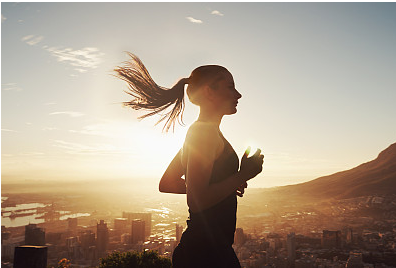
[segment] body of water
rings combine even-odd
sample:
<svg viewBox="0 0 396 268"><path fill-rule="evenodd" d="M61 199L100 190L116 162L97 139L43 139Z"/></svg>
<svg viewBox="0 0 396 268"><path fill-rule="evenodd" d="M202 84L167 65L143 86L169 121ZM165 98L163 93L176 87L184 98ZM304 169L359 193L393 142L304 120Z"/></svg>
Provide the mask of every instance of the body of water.
<svg viewBox="0 0 396 268"><path fill-rule="evenodd" d="M42 203L29 203L27 204L17 204L16 206L8 207L2 207L1 225L7 227L17 227L24 226L30 224L37 224L45 222L44 218L40 218L46 214L44 213L37 213L37 209L45 207L46 205ZM74 218L90 216L90 213L76 213L70 214L70 211L57 211L60 213L59 220L65 220L69 218ZM10 217L12 213L16 217ZM2 201L7 200L2 197ZM23 215L19 217L18 214ZM25 214L31 214L29 215L24 215Z"/></svg>

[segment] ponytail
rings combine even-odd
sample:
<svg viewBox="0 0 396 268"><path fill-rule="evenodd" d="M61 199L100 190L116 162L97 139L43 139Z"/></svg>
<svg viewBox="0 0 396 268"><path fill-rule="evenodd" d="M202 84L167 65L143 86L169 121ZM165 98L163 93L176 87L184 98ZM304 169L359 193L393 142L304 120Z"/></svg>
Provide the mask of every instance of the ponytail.
<svg viewBox="0 0 396 268"><path fill-rule="evenodd" d="M188 78L182 78L170 89L159 86L154 82L145 66L137 56L131 53L127 52L132 59L132 61L125 62L125 67L117 67L113 70L117 73L117 77L128 83L129 90L125 92L133 97L132 101L124 102L122 104L136 110L142 109L151 111L144 115L137 118L142 119L159 113L174 105L174 107L163 115L156 125L166 119L166 122L163 128L167 133L172 125L174 131L176 119L179 124L183 124L184 98L184 88L185 84L188 84Z"/></svg>

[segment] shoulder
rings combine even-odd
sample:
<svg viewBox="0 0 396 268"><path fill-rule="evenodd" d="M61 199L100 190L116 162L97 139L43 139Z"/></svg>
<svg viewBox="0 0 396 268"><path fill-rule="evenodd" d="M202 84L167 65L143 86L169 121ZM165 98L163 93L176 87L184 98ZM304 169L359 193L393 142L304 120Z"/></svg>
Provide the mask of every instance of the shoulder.
<svg viewBox="0 0 396 268"><path fill-rule="evenodd" d="M194 144L198 142L202 142L207 141L205 142L212 143L218 141L220 138L219 132L216 126L210 123L202 122L194 122L190 127L188 131L187 132L186 138L186 142L190 144Z"/></svg>
<svg viewBox="0 0 396 268"><path fill-rule="evenodd" d="M222 140L220 136L218 128L214 125L209 123L203 122L194 122L190 127L187 132L184 147L188 150L194 148L194 151L199 151L204 154L208 153L216 157L219 151L223 145Z"/></svg>

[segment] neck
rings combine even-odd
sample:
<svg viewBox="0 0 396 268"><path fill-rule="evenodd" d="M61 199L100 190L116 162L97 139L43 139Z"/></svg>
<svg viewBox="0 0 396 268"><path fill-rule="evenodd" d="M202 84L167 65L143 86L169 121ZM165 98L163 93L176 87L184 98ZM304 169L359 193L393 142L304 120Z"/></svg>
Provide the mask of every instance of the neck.
<svg viewBox="0 0 396 268"><path fill-rule="evenodd" d="M200 112L199 116L197 120L198 121L211 123L217 126L217 128L219 128L223 115L215 114L217 113L210 112L204 109L201 109Z"/></svg>

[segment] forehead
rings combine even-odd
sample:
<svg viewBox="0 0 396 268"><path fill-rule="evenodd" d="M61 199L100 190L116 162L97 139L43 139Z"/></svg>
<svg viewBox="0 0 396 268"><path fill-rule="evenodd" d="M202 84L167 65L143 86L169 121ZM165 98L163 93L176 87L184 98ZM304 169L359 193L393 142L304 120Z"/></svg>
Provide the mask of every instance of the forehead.
<svg viewBox="0 0 396 268"><path fill-rule="evenodd" d="M221 81L223 81L225 83L234 83L234 81L233 77L231 73L227 71L226 71L222 73Z"/></svg>

